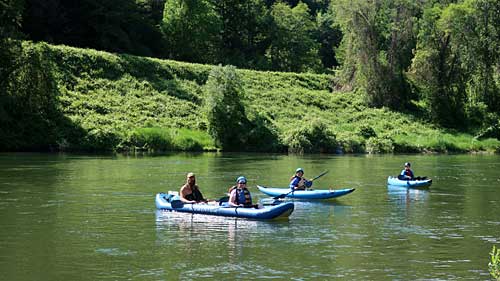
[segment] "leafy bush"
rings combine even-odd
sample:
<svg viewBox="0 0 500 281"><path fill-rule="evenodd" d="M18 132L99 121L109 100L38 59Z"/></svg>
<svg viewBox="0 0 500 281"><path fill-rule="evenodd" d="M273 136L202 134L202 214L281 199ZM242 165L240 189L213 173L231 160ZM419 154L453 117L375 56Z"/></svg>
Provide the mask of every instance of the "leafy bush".
<svg viewBox="0 0 500 281"><path fill-rule="evenodd" d="M366 151L371 154L384 153L391 153L394 151L394 147L393 142L391 139L387 138L383 138L371 137L366 142Z"/></svg>
<svg viewBox="0 0 500 281"><path fill-rule="evenodd" d="M247 138L246 139L245 146L246 150L254 151L259 152L274 152L283 150L283 145L279 141L278 134L276 130L269 119L263 117L255 113L249 117L249 122L246 129Z"/></svg>
<svg viewBox="0 0 500 281"><path fill-rule="evenodd" d="M500 249L497 249L494 245L493 248L491 252L490 253L491 260L488 265L491 276L497 280L500 280Z"/></svg>
<svg viewBox="0 0 500 281"><path fill-rule="evenodd" d="M205 132L187 129L184 128L180 129L152 128L140 128L133 130L126 143L122 145L124 149L128 148L151 151L153 152L174 150L189 151L193 151L214 150L215 148L212 140L209 135Z"/></svg>
<svg viewBox="0 0 500 281"><path fill-rule="evenodd" d="M131 134L129 140L131 145L137 149L152 150L152 151L159 150L163 151L173 149L171 134L169 130L158 128L140 128L134 130Z"/></svg>
<svg viewBox="0 0 500 281"><path fill-rule="evenodd" d="M23 47L12 61L14 65L11 72L6 81L2 81L2 87L5 91L0 109L0 150L17 150L46 149L56 145L58 137L58 129L62 116L58 111L58 103L57 99L58 91L54 75L54 66L50 57L49 46L45 44L23 44Z"/></svg>
<svg viewBox="0 0 500 281"><path fill-rule="evenodd" d="M241 80L238 75L234 66L227 66L223 67L220 65L213 68L209 75L208 81L205 86L205 110L208 121L208 132L214 139L217 145L221 146L226 150L236 150L244 141L245 137L245 127L247 120L244 107L241 100L243 97L243 89Z"/></svg>
<svg viewBox="0 0 500 281"><path fill-rule="evenodd" d="M362 125L359 130L359 132L358 134L364 138L367 139L374 137L378 136L377 135L374 129L371 127L367 125Z"/></svg>
<svg viewBox="0 0 500 281"><path fill-rule="evenodd" d="M336 151L337 143L335 134L329 130L325 124L319 119L315 119L310 122L305 121L299 126L290 130L289 132L285 133L284 144L288 147L288 151L292 153L315 153L319 152L324 153L332 153Z"/></svg>

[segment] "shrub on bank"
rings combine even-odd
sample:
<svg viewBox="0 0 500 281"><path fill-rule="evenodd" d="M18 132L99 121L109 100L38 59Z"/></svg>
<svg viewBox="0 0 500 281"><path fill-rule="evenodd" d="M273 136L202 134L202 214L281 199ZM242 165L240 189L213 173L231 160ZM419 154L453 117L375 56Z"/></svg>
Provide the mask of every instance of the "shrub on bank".
<svg viewBox="0 0 500 281"><path fill-rule="evenodd" d="M325 123L324 123L319 119L314 119L311 121L305 121L289 131L285 133L284 139L283 141L284 145L288 147L288 151L292 153L335 153L337 146L335 134L328 129Z"/></svg>
<svg viewBox="0 0 500 281"><path fill-rule="evenodd" d="M122 144L122 149L143 150L154 152L167 151L194 151L215 150L214 144L208 133L200 131L183 128L179 129L159 128L139 128L132 131L127 141Z"/></svg>

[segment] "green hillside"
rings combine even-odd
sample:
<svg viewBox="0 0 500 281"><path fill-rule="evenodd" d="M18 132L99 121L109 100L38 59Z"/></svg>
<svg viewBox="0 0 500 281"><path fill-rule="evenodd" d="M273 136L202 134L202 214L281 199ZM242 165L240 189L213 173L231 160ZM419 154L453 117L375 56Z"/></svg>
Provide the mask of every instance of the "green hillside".
<svg viewBox="0 0 500 281"><path fill-rule="evenodd" d="M208 122L203 109L204 87L213 66L156 59L39 43L23 42L17 69L10 77L9 92L0 109L3 126L0 130L2 150L122 150L137 149L160 150L207 150L220 149L207 132ZM243 104L249 120L258 125L254 140L238 150L245 151L274 151L367 153L406 152L446 152L499 151L500 143L497 139L478 140L467 134L448 131L422 121L418 116L365 106L362 92L336 92L332 77L327 75L286 73L237 70L243 86ZM234 132L236 137L242 132Z"/></svg>

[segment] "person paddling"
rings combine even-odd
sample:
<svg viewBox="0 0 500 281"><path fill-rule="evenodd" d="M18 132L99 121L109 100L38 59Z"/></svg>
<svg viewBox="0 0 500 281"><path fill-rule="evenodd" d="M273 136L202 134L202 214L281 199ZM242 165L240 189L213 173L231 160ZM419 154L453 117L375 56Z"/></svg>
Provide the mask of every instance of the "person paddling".
<svg viewBox="0 0 500 281"><path fill-rule="evenodd" d="M292 191L295 190L304 190L307 188L311 187L313 182L308 180L307 179L303 177L305 171L301 168L297 168L295 172L295 175L291 177L289 187Z"/></svg>
<svg viewBox="0 0 500 281"><path fill-rule="evenodd" d="M413 172L411 168L411 164L408 162L407 161L404 165L404 168L401 173L398 177L399 180L425 180L428 178L426 177L415 177Z"/></svg>
<svg viewBox="0 0 500 281"><path fill-rule="evenodd" d="M191 172L187 174L186 184L183 185L180 190L180 200L185 203L206 203L209 201L205 199L204 198L196 182L195 174Z"/></svg>
<svg viewBox="0 0 500 281"><path fill-rule="evenodd" d="M414 174L412 170L411 169L411 164L408 162L407 161L404 165L404 169L403 169L398 177L398 179L403 180L413 180L414 178Z"/></svg>
<svg viewBox="0 0 500 281"><path fill-rule="evenodd" d="M252 205L252 200L250 192L247 188L246 183L247 185L247 179L243 176L239 176L236 181L237 183L238 184L230 188L230 194L228 204L232 207L244 207L248 208L250 207L254 207L254 205Z"/></svg>

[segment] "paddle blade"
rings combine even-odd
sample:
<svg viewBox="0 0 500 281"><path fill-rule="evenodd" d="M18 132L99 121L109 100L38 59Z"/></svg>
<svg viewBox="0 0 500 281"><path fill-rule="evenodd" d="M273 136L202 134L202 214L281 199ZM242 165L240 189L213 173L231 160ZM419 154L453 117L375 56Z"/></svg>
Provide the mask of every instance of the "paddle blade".
<svg viewBox="0 0 500 281"><path fill-rule="evenodd" d="M290 192L278 195L278 196L273 197L273 199L282 199L286 197L286 196L292 192L291 190Z"/></svg>

